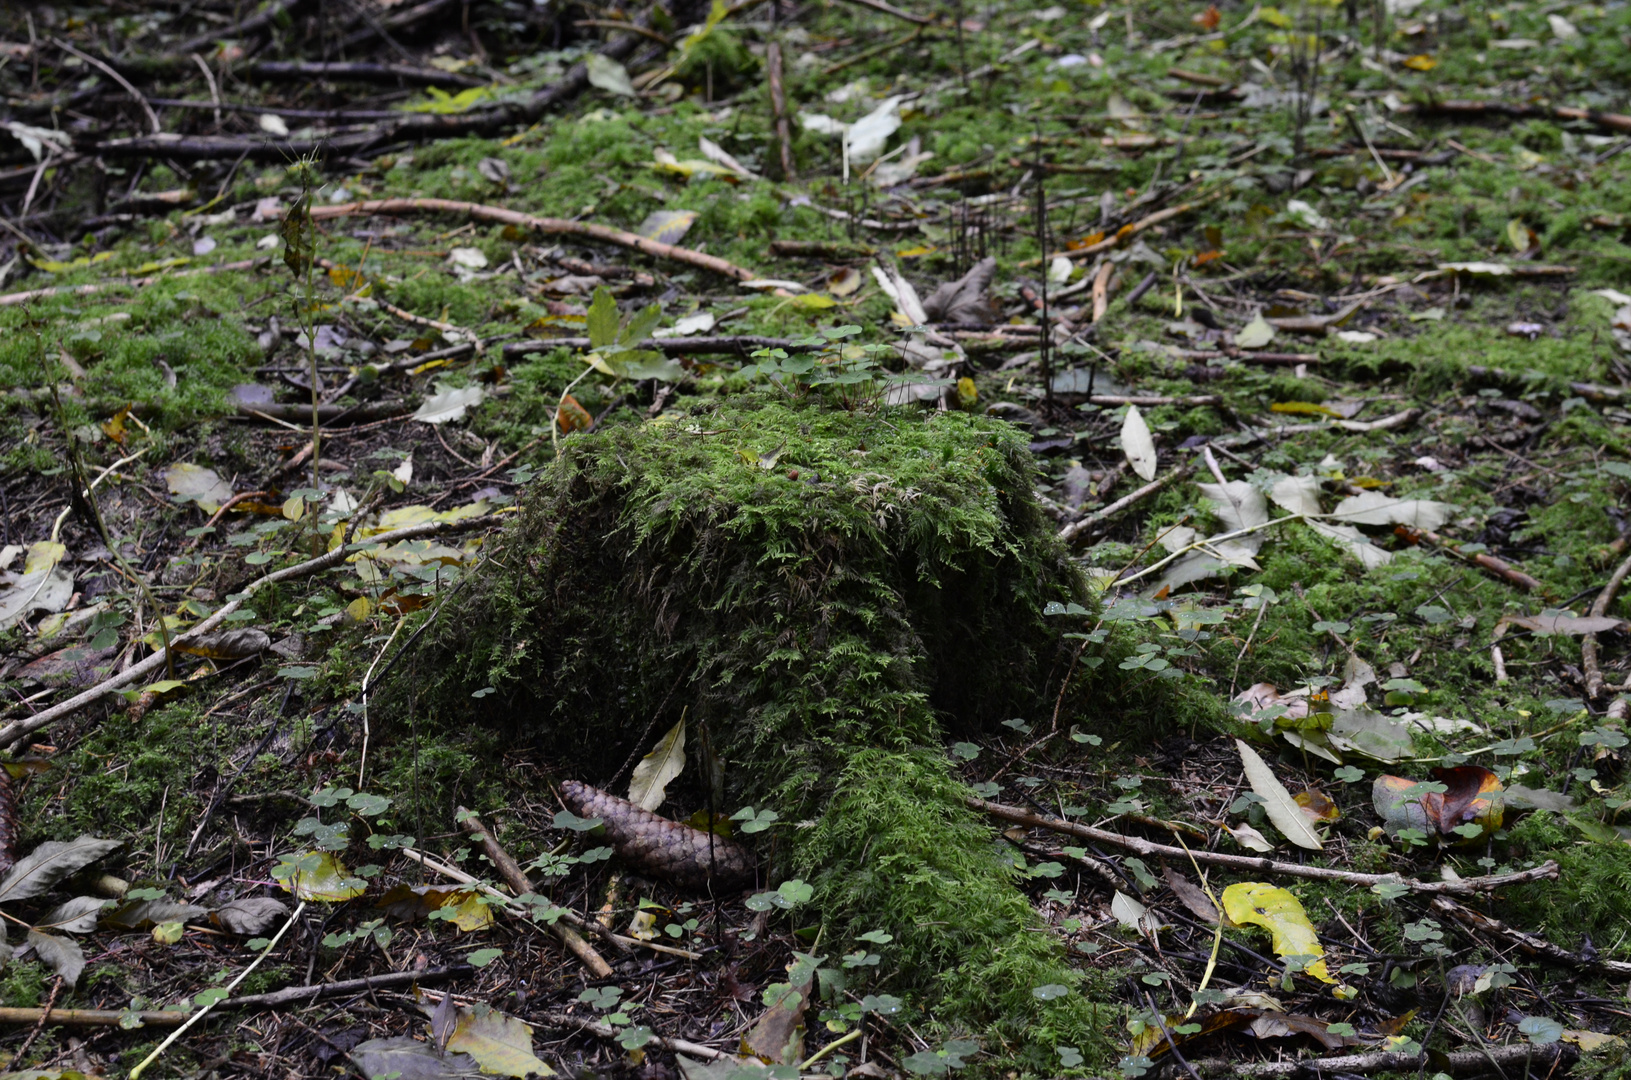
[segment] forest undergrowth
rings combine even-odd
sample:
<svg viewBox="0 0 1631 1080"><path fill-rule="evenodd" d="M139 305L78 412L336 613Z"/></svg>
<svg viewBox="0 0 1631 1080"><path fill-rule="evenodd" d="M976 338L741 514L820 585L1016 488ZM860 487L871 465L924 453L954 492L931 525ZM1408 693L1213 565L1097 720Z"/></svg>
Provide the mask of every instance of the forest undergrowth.
<svg viewBox="0 0 1631 1080"><path fill-rule="evenodd" d="M883 1076L1625 1076L1631 917L1628 746L1631 432L1631 14L1624 5L1375 0L1295 4L719 2L712 7L275 1L263 4L33 5L0 11L0 809L0 913L13 926L0 971L0 1047L15 1075L633 1075L649 1080ZM753 886L697 890L628 835L675 838L755 865ZM590 783L668 820L610 820L574 812L562 783Z"/></svg>

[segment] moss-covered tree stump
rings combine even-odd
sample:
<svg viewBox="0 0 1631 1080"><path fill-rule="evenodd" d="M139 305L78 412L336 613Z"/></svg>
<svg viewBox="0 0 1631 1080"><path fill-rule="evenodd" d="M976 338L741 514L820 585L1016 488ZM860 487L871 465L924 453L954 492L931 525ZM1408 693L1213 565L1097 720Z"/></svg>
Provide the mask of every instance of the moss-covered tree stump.
<svg viewBox="0 0 1631 1080"><path fill-rule="evenodd" d="M1047 716L1069 660L1042 614L1048 601L1087 602L1032 495L1032 467L1023 438L1005 424L962 414L851 414L758 401L703 411L683 420L620 427L566 441L559 464L538 480L477 581L439 619L420 671L421 697L447 723L477 716L513 729L565 776L608 784L633 751L687 708L725 762L726 812L749 804L779 813L770 886L797 875L814 886L829 956L869 929L890 932L888 988L946 1030L983 1033L988 1052L1054 1068L1054 1046L1099 1038L1092 1006L1080 992L1044 1003L1032 989L1076 980L1052 935L1042 933L990 826L964 807L965 787L948 762L947 740L980 734L1012 716Z"/></svg>

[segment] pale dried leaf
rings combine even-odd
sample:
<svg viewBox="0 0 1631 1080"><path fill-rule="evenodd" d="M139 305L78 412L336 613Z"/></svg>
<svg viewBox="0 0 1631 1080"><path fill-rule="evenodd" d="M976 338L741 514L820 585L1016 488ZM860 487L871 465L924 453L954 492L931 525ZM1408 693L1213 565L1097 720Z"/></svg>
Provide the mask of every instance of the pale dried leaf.
<svg viewBox="0 0 1631 1080"><path fill-rule="evenodd" d="M1157 466L1157 453L1150 431L1137 405L1129 407L1120 434L1120 442L1129 463L1135 473L1145 481L1153 481Z"/></svg>
<svg viewBox="0 0 1631 1080"><path fill-rule="evenodd" d="M1264 760L1242 740L1236 739L1237 750L1241 756L1246 776L1254 792L1264 800L1264 809L1271 822L1294 844L1312 850L1321 850L1324 846L1298 805Z"/></svg>
<svg viewBox="0 0 1631 1080"><path fill-rule="evenodd" d="M211 913L210 920L229 932L247 936L262 935L286 919L290 909L283 901L270 897L243 897L229 902Z"/></svg>
<svg viewBox="0 0 1631 1080"><path fill-rule="evenodd" d="M188 463L177 463L168 467L163 474L170 492L183 501L193 501L206 513L213 514L233 493L232 485L221 479L213 470Z"/></svg>
<svg viewBox="0 0 1631 1080"><path fill-rule="evenodd" d="M484 398L483 389L478 386L442 390L426 398L411 419L434 425L462 419L467 409L480 404Z"/></svg>
<svg viewBox="0 0 1631 1080"><path fill-rule="evenodd" d="M621 63L598 52L592 52L585 59L588 81L595 87L620 96L631 97L637 96L627 71Z"/></svg>
<svg viewBox="0 0 1631 1080"><path fill-rule="evenodd" d="M403 1035L360 1043L347 1053L360 1073L368 1080L478 1080L482 1074L475 1060L466 1054L445 1054L425 1043Z"/></svg>
<svg viewBox="0 0 1631 1080"><path fill-rule="evenodd" d="M641 759L634 769L630 784L628 800L648 811L656 811L666 797L666 787L683 769L685 761L685 720L683 716L658 742L651 752Z"/></svg>

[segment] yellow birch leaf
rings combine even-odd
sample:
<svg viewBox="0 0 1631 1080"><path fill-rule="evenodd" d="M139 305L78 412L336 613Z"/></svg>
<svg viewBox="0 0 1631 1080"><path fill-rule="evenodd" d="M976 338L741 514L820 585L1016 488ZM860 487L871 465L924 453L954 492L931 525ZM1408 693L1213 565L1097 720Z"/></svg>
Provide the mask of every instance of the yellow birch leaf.
<svg viewBox="0 0 1631 1080"><path fill-rule="evenodd" d="M1273 949L1278 956L1317 957L1304 968L1305 972L1323 982L1334 985L1337 981L1329 975L1324 960L1324 950L1299 901L1288 890L1264 883L1246 882L1229 885L1221 897L1225 913L1237 924L1258 926L1271 931Z"/></svg>

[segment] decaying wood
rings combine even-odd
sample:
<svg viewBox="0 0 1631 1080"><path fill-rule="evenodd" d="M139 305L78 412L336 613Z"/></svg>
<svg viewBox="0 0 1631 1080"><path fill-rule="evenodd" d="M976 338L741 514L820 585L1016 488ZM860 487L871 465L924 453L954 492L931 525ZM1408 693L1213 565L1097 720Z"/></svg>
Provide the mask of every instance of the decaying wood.
<svg viewBox="0 0 1631 1080"><path fill-rule="evenodd" d="M457 816L461 827L479 842L488 858L517 896L535 893L533 884L519 865L489 832L474 813L461 806L457 808ZM558 921L550 926L551 932L598 978L609 978L614 974L613 969L585 939L570 927Z"/></svg>
<svg viewBox="0 0 1631 1080"><path fill-rule="evenodd" d="M1574 120L1585 121L1606 129L1621 132L1631 132L1631 116L1573 107L1533 105L1501 100L1452 100L1426 101L1403 105L1399 111L1405 113L1459 117L1497 116L1515 119L1546 117L1562 120Z"/></svg>
<svg viewBox="0 0 1631 1080"><path fill-rule="evenodd" d="M619 856L635 867L688 889L728 891L749 887L755 878L755 860L750 850L733 840L661 817L630 802L578 781L564 781L561 785L562 798L576 815L602 819L606 832Z"/></svg>
<svg viewBox="0 0 1631 1080"><path fill-rule="evenodd" d="M1401 885L1416 893L1439 895L1473 895L1530 881L1556 879L1559 875L1559 864L1550 860L1538 866L1511 873L1450 880L1422 881L1406 878L1396 873L1370 874L1248 856L1241 856L1160 844L1060 819L1042 816L1020 808L969 797L965 801L970 807L1002 820L1112 845L1144 856L1159 856L1185 861L1192 858L1198 862L1257 873L1266 873L1317 880L1337 881L1367 888L1376 885Z"/></svg>
<svg viewBox="0 0 1631 1080"><path fill-rule="evenodd" d="M1363 1075L1385 1072L1420 1074L1428 1069L1454 1076L1484 1075L1506 1066L1528 1069L1527 1075L1541 1077L1563 1075L1556 1071L1578 1059L1579 1050L1569 1043L1557 1042L1545 1045L1521 1044L1493 1047L1486 1050L1408 1054L1381 1051L1310 1059L1238 1062L1215 1059L1196 1060L1191 1063L1202 1076L1252 1078L1337 1076L1342 1074Z"/></svg>
<svg viewBox="0 0 1631 1080"><path fill-rule="evenodd" d="M467 217L473 220L504 224L548 235L570 235L630 248L655 257L684 263L741 281L754 280L757 275L722 258L675 245L663 243L613 227L558 218L540 217L496 206L452 200L423 198L375 200L311 207L312 220L326 220L348 216L441 213Z"/></svg>
<svg viewBox="0 0 1631 1080"><path fill-rule="evenodd" d="M828 241L809 241L777 239L771 241L770 248L772 254L782 257L791 257L822 259L833 261L859 261L876 255L876 249L865 245Z"/></svg>

